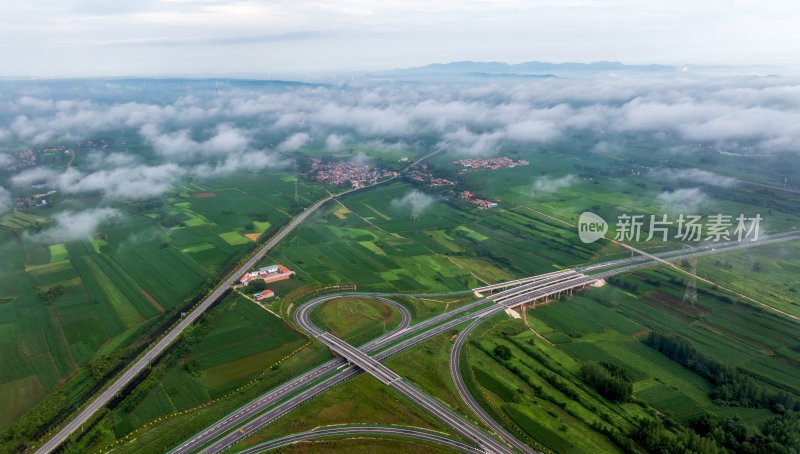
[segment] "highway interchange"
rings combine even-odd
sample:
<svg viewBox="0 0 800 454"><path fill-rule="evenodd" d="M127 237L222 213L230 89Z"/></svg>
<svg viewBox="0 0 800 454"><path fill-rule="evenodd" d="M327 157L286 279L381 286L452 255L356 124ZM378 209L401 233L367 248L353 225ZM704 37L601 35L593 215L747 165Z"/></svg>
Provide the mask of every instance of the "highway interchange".
<svg viewBox="0 0 800 454"><path fill-rule="evenodd" d="M505 290L409 327L410 315L402 309L403 319L396 329L358 349L313 326L308 317L309 311L324 301L349 294L332 295L316 299L300 307L294 315L298 323L312 335L346 358L336 358L262 395L186 441L170 452L177 453L193 452L205 446L201 452L220 452L314 396L364 370L371 373L445 421L452 428L480 446L492 452L513 452L493 438L403 380L380 364L381 360L468 321L472 322L457 339L458 352L469 331L481 320L502 310L577 289L614 275L665 262L674 262L692 256L700 256L736 250L798 238L798 232L788 232L755 242L727 242L698 248L688 253L684 249L649 256L635 256L505 283ZM181 319L173 328L142 355L37 450L37 454L52 452L157 359L171 344L233 285L241 274L251 269L273 248L309 216L332 199L354 191L354 189L323 198L304 210L217 286L211 293ZM462 383L456 380L459 393L475 414L505 442L522 452L532 451L489 418L469 395ZM397 308L402 306L378 294L358 293L363 296L375 297ZM410 164L406 170L440 151L435 150Z"/></svg>
<svg viewBox="0 0 800 454"><path fill-rule="evenodd" d="M396 329L362 347L361 351L367 353L376 361L381 361L408 348L434 336L448 331L468 321L481 320L507 308L524 304L585 286L620 273L658 264L652 260L643 259L638 256L589 266L582 270L605 271L588 276L570 269L524 280L522 284L497 293L402 329ZM204 449L204 453L219 452L228 448L314 396L359 373L361 369L355 365L348 365L342 358L331 361L261 396L176 448L173 452L192 452L197 447L209 443L224 432L229 432ZM695 255L704 255L797 239L797 232L780 235L755 243L736 243L698 248L691 253L671 251L658 256L673 262ZM311 334L318 337L325 334L310 321L310 312L321 303L339 297L355 295L376 297L381 295L350 292L317 298L299 307L295 313L296 322ZM504 434L491 424L486 424L505 440ZM386 376L383 381L391 382L395 378ZM289 399L281 401L281 396L292 395ZM462 387L460 393L469 394ZM485 415L477 414L483 420Z"/></svg>

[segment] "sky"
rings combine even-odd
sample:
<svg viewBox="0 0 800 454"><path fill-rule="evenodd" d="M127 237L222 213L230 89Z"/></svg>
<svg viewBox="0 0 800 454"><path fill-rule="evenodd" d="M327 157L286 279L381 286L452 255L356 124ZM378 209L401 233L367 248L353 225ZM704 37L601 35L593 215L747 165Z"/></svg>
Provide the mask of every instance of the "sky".
<svg viewBox="0 0 800 454"><path fill-rule="evenodd" d="M679 65L794 65L800 52L799 2L791 0L413 0L343 0L334 2L322 0L223 1L215 0L148 0L126 1L82 0L0 0L0 77L201 76L205 75L252 76L382 70L461 60L520 62L533 60L586 62L602 60Z"/></svg>

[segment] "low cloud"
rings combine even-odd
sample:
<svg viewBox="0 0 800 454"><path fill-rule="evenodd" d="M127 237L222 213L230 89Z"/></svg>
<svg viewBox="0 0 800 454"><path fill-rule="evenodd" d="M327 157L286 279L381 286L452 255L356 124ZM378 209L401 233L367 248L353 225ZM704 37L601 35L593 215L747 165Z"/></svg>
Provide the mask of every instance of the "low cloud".
<svg viewBox="0 0 800 454"><path fill-rule="evenodd" d="M0 186L0 215L4 214L11 209L12 205L12 197L10 192L4 187Z"/></svg>
<svg viewBox="0 0 800 454"><path fill-rule="evenodd" d="M623 147L619 144L606 141L600 141L592 147L591 152L598 154L615 154L619 153L623 151Z"/></svg>
<svg viewBox="0 0 800 454"><path fill-rule="evenodd" d="M709 199L699 188L690 188L688 189L679 189L671 192L667 191L660 193L657 198L664 208L670 210L678 212L683 212L687 214L696 214L696 210Z"/></svg>
<svg viewBox="0 0 800 454"><path fill-rule="evenodd" d="M535 196L539 196L551 194L560 189L568 187L579 181L579 178L571 174L558 178L551 178L547 176L543 176L535 180L531 187L531 195Z"/></svg>
<svg viewBox="0 0 800 454"><path fill-rule="evenodd" d="M208 140L198 141L192 138L189 129L182 129L171 132L161 132L157 126L149 124L140 128L140 133L156 152L169 159L180 161L188 161L203 157L224 155L242 151L248 148L250 139L245 131L226 124L218 125L214 134Z"/></svg>
<svg viewBox="0 0 800 454"><path fill-rule="evenodd" d="M303 132L299 133L296 133L292 135L279 144L276 148L278 151L285 152L290 152L295 151L304 146L309 142L310 142L311 138L309 134Z"/></svg>
<svg viewBox="0 0 800 454"><path fill-rule="evenodd" d="M89 162L87 166L93 169L98 169L118 167L128 167L136 164L139 160L137 156L130 154L115 152L105 154L99 151L91 151L87 157Z"/></svg>
<svg viewBox="0 0 800 454"><path fill-rule="evenodd" d="M413 212L422 213L434 203L436 199L429 195L416 190L412 190L406 194L401 198L396 198L391 201L391 206L398 208L408 208Z"/></svg>
<svg viewBox="0 0 800 454"><path fill-rule="evenodd" d="M362 151L358 151L357 153L353 155L350 159L351 162L358 165L367 165L373 161L366 153Z"/></svg>
<svg viewBox="0 0 800 454"><path fill-rule="evenodd" d="M458 130L444 134L437 146L454 153L469 156L488 156L496 154L499 150L501 142L505 136L503 132L480 133L475 133L465 128L459 128Z"/></svg>
<svg viewBox="0 0 800 454"><path fill-rule="evenodd" d="M549 142L557 138L561 133L560 128L550 121L534 120L527 120L518 123L514 123L508 126L505 131L505 135L508 139L519 142Z"/></svg>
<svg viewBox="0 0 800 454"><path fill-rule="evenodd" d="M147 166L143 165L85 172L73 168L61 173L45 168L38 168L25 171L13 177L12 181L15 185L26 186L37 183L44 182L54 189L69 194L98 192L108 199L119 200L135 200L153 197L168 191L179 178L187 171L175 164L165 164L156 166Z"/></svg>
<svg viewBox="0 0 800 454"><path fill-rule="evenodd" d="M650 172L651 177L658 179L674 182L697 184L702 184L719 187L726 188L736 185L738 181L736 179L705 170L697 169L655 169Z"/></svg>
<svg viewBox="0 0 800 454"><path fill-rule="evenodd" d="M383 151L398 151L407 150L412 147L404 141L391 142L387 142L380 140L369 140L371 141L364 142L359 148L369 149Z"/></svg>
<svg viewBox="0 0 800 454"><path fill-rule="evenodd" d="M48 182L54 179L58 176L58 173L50 169L41 167L25 170L16 175L11 178L11 182L16 186L28 186L42 182Z"/></svg>
<svg viewBox="0 0 800 454"><path fill-rule="evenodd" d="M567 130L588 130L606 133L652 132L706 144L744 144L762 152L797 151L800 146L800 83L791 78L662 77L646 78L613 78L532 80L501 83L492 80L482 85L400 84L377 84L362 80L345 85L299 87L267 93L256 88L231 87L220 96L185 95L170 104L135 102L100 103L87 100L34 98L23 93L0 106L9 118L0 128L12 139L33 143L58 140L75 140L100 132L124 129L137 130L154 149L171 159L244 150L260 132L280 133L288 137L283 146L289 151L305 144L297 134L337 147L334 136L355 138L360 142L385 138L391 142L429 134L455 152L475 155L492 154L503 141L513 143L548 142L564 136ZM200 127L212 133L201 141L192 133ZM121 84L116 89L128 99L137 99ZM248 125L246 130L234 125ZM602 152L603 144L594 151Z"/></svg>
<svg viewBox="0 0 800 454"><path fill-rule="evenodd" d="M31 235L32 240L42 243L49 244L79 240L93 237L101 224L118 219L122 216L121 212L112 208L97 208L78 212L70 211L61 212L53 216L56 225L48 229L37 234Z"/></svg>
<svg viewBox="0 0 800 454"><path fill-rule="evenodd" d="M344 147L348 140L348 137L335 134L331 134L326 138L325 145L326 149L333 152L341 151Z"/></svg>
<svg viewBox="0 0 800 454"><path fill-rule="evenodd" d="M245 170L257 171L267 168L279 168L286 167L288 162L277 153L262 151L249 151L240 154L230 155L224 160L213 163L204 163L196 166L190 170L190 174L203 178L227 175L236 171Z"/></svg>
<svg viewBox="0 0 800 454"><path fill-rule="evenodd" d="M717 149L748 154L797 153L800 148L800 82L791 78L702 78L614 78L487 81L483 84L385 83L357 80L345 85L301 85L267 89L230 82L220 96L207 81L186 82L180 94L175 86L148 89L144 97L141 84L123 81L113 84L114 99L105 91L98 97L93 87L63 93L56 87L21 88L0 100L0 138L5 150L33 148L40 143L73 145L89 138L110 137L108 146L85 154L81 151L69 171L60 173L39 169L14 175L11 184L23 186L47 180L52 188L67 193L99 192L111 200L153 197L171 189L180 178L218 176L237 171L284 166L283 154L314 144L333 152L351 146L357 150L431 150L435 147L463 156L489 156L530 143L547 143L576 134L594 134L604 139L586 152L613 153L623 150L620 135L649 135L663 139L664 149L687 154ZM704 170L673 172L667 171L655 177L686 184L728 187L736 182ZM545 178L533 184L532 193L548 194L575 181ZM0 152L0 167L14 162L10 154ZM86 99L62 99L77 93Z"/></svg>
<svg viewBox="0 0 800 454"><path fill-rule="evenodd" d="M9 155L4 153L0 153L0 167L5 167L9 165L14 161L12 157ZM2 140L2 131L0 131L0 140Z"/></svg>

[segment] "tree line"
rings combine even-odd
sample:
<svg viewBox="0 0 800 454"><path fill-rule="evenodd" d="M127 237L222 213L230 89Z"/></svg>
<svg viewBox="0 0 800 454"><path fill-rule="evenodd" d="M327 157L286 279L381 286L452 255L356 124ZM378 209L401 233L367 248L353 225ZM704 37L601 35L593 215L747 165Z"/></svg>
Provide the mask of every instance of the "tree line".
<svg viewBox="0 0 800 454"><path fill-rule="evenodd" d="M645 338L644 343L693 371L715 386L709 393L709 397L717 403L725 405L758 408L768 408L777 413L782 413L789 410L800 411L800 402L788 393L781 391L777 392L767 388L745 373L735 368L706 357L700 353L686 340L676 336L668 336L656 332L652 332Z"/></svg>
<svg viewBox="0 0 800 454"><path fill-rule="evenodd" d="M615 402L624 402L630 399L633 389L632 382L623 369L609 362L589 362L582 364L580 374L582 379L604 397Z"/></svg>

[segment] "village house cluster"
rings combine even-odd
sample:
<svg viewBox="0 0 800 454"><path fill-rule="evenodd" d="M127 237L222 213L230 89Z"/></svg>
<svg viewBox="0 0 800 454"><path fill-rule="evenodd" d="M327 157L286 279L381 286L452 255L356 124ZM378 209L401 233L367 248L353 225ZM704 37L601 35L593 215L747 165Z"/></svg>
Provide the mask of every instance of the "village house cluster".
<svg viewBox="0 0 800 454"><path fill-rule="evenodd" d="M409 178L417 182L425 184L432 188L440 188L454 186L456 185L456 182L443 178L436 177L429 173L422 171L418 170L414 170L409 173Z"/></svg>
<svg viewBox="0 0 800 454"><path fill-rule="evenodd" d="M496 209L499 203L475 197L471 191L467 190L462 190L457 182L444 178L434 176L434 174L430 172L427 164L422 164L419 170L414 170L408 173L408 178L413 181L427 186L433 189L440 189L445 188L447 193L452 195L456 195L461 199L481 209Z"/></svg>
<svg viewBox="0 0 800 454"><path fill-rule="evenodd" d="M519 160L515 161L507 157L495 157L497 158L479 159L464 159L452 162L453 165L457 165L463 167L465 171L468 170L475 170L482 169L497 170L503 168L513 168L517 166L525 166L529 164L529 162L525 160Z"/></svg>
<svg viewBox="0 0 800 454"><path fill-rule="evenodd" d="M38 193L30 196L17 199L14 203L14 207L17 209L34 208L34 207L39 208L47 207L48 203L47 198L59 193L57 192L59 191L51 190L44 193ZM38 186L40 185L34 185L34 188Z"/></svg>
<svg viewBox="0 0 800 454"><path fill-rule="evenodd" d="M321 160L315 158L311 160L311 172L317 181L338 185L349 183L354 188L358 188L373 184L382 179L395 177L399 175L396 171L380 169L373 166L357 164L352 162L342 162L327 164L323 164Z"/></svg>
<svg viewBox="0 0 800 454"><path fill-rule="evenodd" d="M7 171L14 172L21 169L35 166L37 163L37 156L33 151L27 150L16 153L17 154L13 155L15 159L7 165Z"/></svg>
<svg viewBox="0 0 800 454"><path fill-rule="evenodd" d="M460 193L460 198L476 206L481 209L493 209L498 207L498 203L491 201L474 197L474 194L470 191L466 190Z"/></svg>

